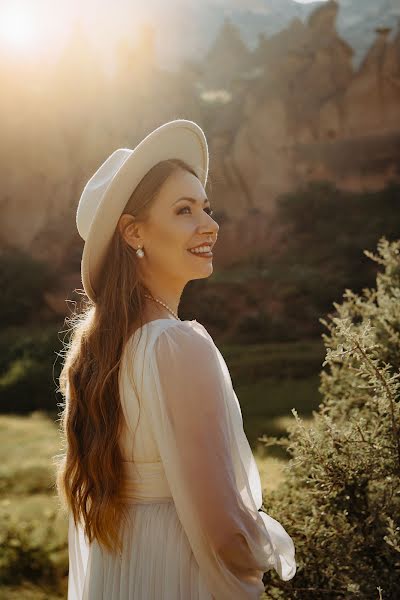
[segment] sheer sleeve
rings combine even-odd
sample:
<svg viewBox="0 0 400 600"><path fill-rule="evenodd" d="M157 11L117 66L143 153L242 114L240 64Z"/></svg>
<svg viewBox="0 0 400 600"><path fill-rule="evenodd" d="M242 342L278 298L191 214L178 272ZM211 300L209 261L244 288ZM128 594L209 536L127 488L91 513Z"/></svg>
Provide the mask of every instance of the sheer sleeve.
<svg viewBox="0 0 400 600"><path fill-rule="evenodd" d="M203 327L185 321L161 331L155 340L148 364L151 378L156 389L149 403L153 430L178 515L187 536L194 555L211 593L216 600L244 600L259 598L264 591L263 572L274 568L282 579L287 580L295 575L294 545L290 537L281 525L267 514L258 512L262 502L260 480L256 464L243 430L240 408L232 387L226 365L212 339Z"/></svg>

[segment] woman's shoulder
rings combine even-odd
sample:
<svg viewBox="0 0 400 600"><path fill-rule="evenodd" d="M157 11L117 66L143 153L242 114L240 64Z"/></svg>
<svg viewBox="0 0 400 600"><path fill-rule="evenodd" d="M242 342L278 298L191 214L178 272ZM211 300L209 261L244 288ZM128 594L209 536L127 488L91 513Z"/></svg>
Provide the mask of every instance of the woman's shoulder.
<svg viewBox="0 0 400 600"><path fill-rule="evenodd" d="M196 339L200 338L205 339L209 342L213 343L212 338L206 328L200 323L196 319L192 320L184 320L166 319L158 323L154 322L154 339L165 337L172 337L177 339L188 338L188 337Z"/></svg>
<svg viewBox="0 0 400 600"><path fill-rule="evenodd" d="M195 319L191 320L187 320L168 318L160 318L149 321L144 324L142 328L153 328L160 331L171 327L175 327L193 330L194 331L202 331L207 332L206 328L200 323Z"/></svg>
<svg viewBox="0 0 400 600"><path fill-rule="evenodd" d="M165 362L179 360L191 373L201 365L201 371L204 375L208 373L212 376L222 376L223 379L232 383L228 367L224 358L214 340L204 325L195 320L186 320L184 321L174 321L155 332L153 342L151 345L151 355L153 360Z"/></svg>
<svg viewBox="0 0 400 600"><path fill-rule="evenodd" d="M157 340L161 341L166 338L180 340L186 339L190 337L199 340L203 339L209 343L214 344L212 337L204 326L195 319L191 320L179 320L168 318L162 318L149 321L135 330L131 337L131 342L137 344L141 342L147 346L152 346Z"/></svg>
<svg viewBox="0 0 400 600"><path fill-rule="evenodd" d="M134 364L136 368L153 369L154 362L180 359L183 363L189 356L194 366L206 363L214 362L217 357L216 347L212 338L205 327L196 320L178 320L166 318L149 321L136 330L129 339L124 352L128 362Z"/></svg>
<svg viewBox="0 0 400 600"><path fill-rule="evenodd" d="M132 352L133 362L137 365L142 365L151 370L155 362L180 360L182 364L189 360L191 370L200 364L203 372L207 367L212 372L219 368L219 372L226 380L230 380L229 370L223 357L212 337L204 325L195 320L178 320L166 318L146 322L132 337L129 347Z"/></svg>

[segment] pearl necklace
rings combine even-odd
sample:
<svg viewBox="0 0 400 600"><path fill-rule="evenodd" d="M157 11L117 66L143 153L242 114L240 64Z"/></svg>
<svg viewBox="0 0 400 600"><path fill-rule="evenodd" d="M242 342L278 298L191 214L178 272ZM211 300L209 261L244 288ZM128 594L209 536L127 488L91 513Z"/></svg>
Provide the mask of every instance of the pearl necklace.
<svg viewBox="0 0 400 600"><path fill-rule="evenodd" d="M165 307L170 313L174 315L176 319L180 321L181 320L175 312L167 305L163 302L153 297L146 294L144 294L144 296L157 302Z"/></svg>

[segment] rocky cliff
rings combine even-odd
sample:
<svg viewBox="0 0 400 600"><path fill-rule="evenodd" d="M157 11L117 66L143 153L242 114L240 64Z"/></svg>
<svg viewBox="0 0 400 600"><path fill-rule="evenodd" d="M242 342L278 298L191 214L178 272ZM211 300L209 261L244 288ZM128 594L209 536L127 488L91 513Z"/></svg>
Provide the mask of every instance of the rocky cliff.
<svg viewBox="0 0 400 600"><path fill-rule="evenodd" d="M133 147L149 131L166 120L178 117L192 118L205 128L210 148L210 180L214 208L228 217L221 226L221 243L215 258L223 265L251 255L254 249L272 250L274 238L270 223L276 201L281 194L312 180L330 180L343 189L356 190L380 189L391 179L399 180L400 174L400 30L393 36L386 27L377 28L375 41L357 70L352 64L353 50L337 33L338 3L330 0L312 13L305 23L296 17L286 29L272 35L259 35L257 46L252 52L242 43L237 29L227 18L203 63L188 62L177 72L167 72L155 65L153 33L147 27L135 48L131 43L121 44L113 77L105 79L93 54L89 52L82 34L78 32L53 72L43 73L36 67L22 72L18 64L0 62L0 74L3 84L0 108L3 126L0 146L1 208L0 245L13 245L26 249L39 258L48 259L70 272L78 272L82 243L75 229L75 211L83 185L103 160L117 147Z"/></svg>
<svg viewBox="0 0 400 600"><path fill-rule="evenodd" d="M242 216L250 206L267 213L273 212L274 202L279 195L308 181L322 179L334 182L340 189L357 190L381 189L390 179L398 180L400 175L400 32L390 41L387 28L377 28L375 42L357 71L352 68L352 48L338 36L335 25L338 9L337 2L331 1L317 9L305 24L295 19L288 29L268 38L261 36L250 67L255 75L250 79L245 76L239 81L236 72L231 81L232 105L218 106L214 120L211 141L218 179L218 201L231 214ZM232 197L239 198L233 204Z"/></svg>

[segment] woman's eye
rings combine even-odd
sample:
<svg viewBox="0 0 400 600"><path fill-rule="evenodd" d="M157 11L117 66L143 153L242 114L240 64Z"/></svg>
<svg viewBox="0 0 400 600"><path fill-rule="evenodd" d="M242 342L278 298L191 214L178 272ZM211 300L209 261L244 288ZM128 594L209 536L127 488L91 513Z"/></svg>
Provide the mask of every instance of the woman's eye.
<svg viewBox="0 0 400 600"><path fill-rule="evenodd" d="M210 208L208 207L204 209L210 216L213 215L214 211ZM184 209L189 209L190 211L190 206L184 206L183 208L179 210L177 214L182 214L182 211L186 210Z"/></svg>
<svg viewBox="0 0 400 600"><path fill-rule="evenodd" d="M182 213L185 209L189 209L190 211L190 207L188 206L186 206L182 208L178 211L177 215L178 214L182 214Z"/></svg>

